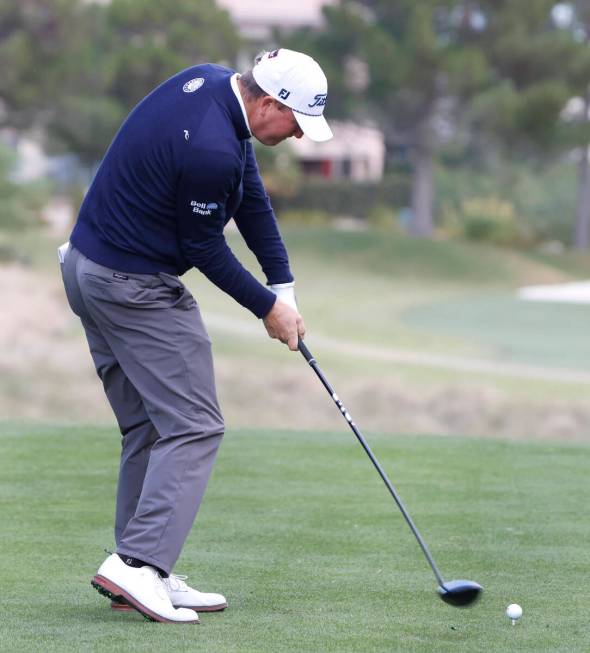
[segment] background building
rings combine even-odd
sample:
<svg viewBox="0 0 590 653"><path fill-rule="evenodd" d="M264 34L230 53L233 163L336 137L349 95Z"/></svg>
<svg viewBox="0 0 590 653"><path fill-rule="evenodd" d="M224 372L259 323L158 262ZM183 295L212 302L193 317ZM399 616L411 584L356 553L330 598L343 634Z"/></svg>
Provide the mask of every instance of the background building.
<svg viewBox="0 0 590 653"><path fill-rule="evenodd" d="M323 23L322 7L326 5L335 4L335 0L299 0L295 2L288 0L217 0L217 4L227 10L240 33L249 41L263 43L272 37L274 29L278 27L284 31L289 31L303 27L321 27Z"/></svg>
<svg viewBox="0 0 590 653"><path fill-rule="evenodd" d="M383 175L385 156L385 147L382 132L376 128L369 126L360 126L350 122L329 121L335 137L331 141L317 143L306 138L298 139L291 139L289 143L300 163L303 171L307 175L316 175L329 179L350 179L357 182L379 181Z"/></svg>

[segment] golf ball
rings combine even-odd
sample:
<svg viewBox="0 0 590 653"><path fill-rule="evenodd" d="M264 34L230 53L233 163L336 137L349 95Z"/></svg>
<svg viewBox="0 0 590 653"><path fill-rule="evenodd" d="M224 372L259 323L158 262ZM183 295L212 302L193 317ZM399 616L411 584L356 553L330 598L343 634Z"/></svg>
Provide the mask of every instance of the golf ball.
<svg viewBox="0 0 590 653"><path fill-rule="evenodd" d="M523 611L520 605L516 604L511 604L506 608L506 613L507 617L513 621L513 622L521 618Z"/></svg>

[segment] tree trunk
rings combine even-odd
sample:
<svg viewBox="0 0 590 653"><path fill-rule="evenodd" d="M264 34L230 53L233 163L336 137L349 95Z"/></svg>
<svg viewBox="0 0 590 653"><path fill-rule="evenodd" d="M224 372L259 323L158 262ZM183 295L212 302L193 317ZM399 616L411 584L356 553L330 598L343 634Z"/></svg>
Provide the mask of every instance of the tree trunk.
<svg viewBox="0 0 590 653"><path fill-rule="evenodd" d="M578 183L577 196L576 219L574 234L574 248L581 250L587 250L590 243L590 167L589 163L590 149L590 145L586 144L582 147L578 167ZM590 109L590 93L587 93L585 100L583 121L588 123L588 116Z"/></svg>
<svg viewBox="0 0 590 653"><path fill-rule="evenodd" d="M590 243L590 167L588 158L590 155L590 147L586 144L582 149L580 160L578 164L578 182L577 201L576 220L574 238L574 249L587 250Z"/></svg>
<svg viewBox="0 0 590 653"><path fill-rule="evenodd" d="M427 122L420 128L416 144L413 151L412 162L413 171L412 176L411 202L412 216L409 226L409 231L411 235L421 238L427 238L432 236L434 229L433 211L434 197L434 180L433 169L434 149L431 131Z"/></svg>

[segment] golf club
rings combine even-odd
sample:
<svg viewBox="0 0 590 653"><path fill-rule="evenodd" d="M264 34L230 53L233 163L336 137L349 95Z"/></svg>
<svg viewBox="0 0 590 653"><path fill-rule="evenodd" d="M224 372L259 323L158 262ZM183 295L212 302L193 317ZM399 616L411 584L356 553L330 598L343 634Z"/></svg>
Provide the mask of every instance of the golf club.
<svg viewBox="0 0 590 653"><path fill-rule="evenodd" d="M366 441L332 387L322 372L313 356L303 341L299 338L298 349L314 371L332 398L372 462L398 506L407 523L417 540L438 582L438 592L443 601L453 606L460 607L466 607L473 604L480 598L483 588L477 582L465 580L444 581L441 574L432 557L425 542L421 536L396 491L380 464L375 457Z"/></svg>

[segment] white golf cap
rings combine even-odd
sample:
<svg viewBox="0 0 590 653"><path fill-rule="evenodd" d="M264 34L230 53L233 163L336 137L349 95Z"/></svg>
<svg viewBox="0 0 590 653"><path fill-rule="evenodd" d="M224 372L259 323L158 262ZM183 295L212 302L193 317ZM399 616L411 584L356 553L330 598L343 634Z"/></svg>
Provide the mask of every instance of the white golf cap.
<svg viewBox="0 0 590 653"><path fill-rule="evenodd" d="M301 129L312 141L327 141L334 136L323 114L327 98L327 79L318 63L308 55L288 49L282 48L264 54L252 70L253 77L260 88L273 98L291 108Z"/></svg>

